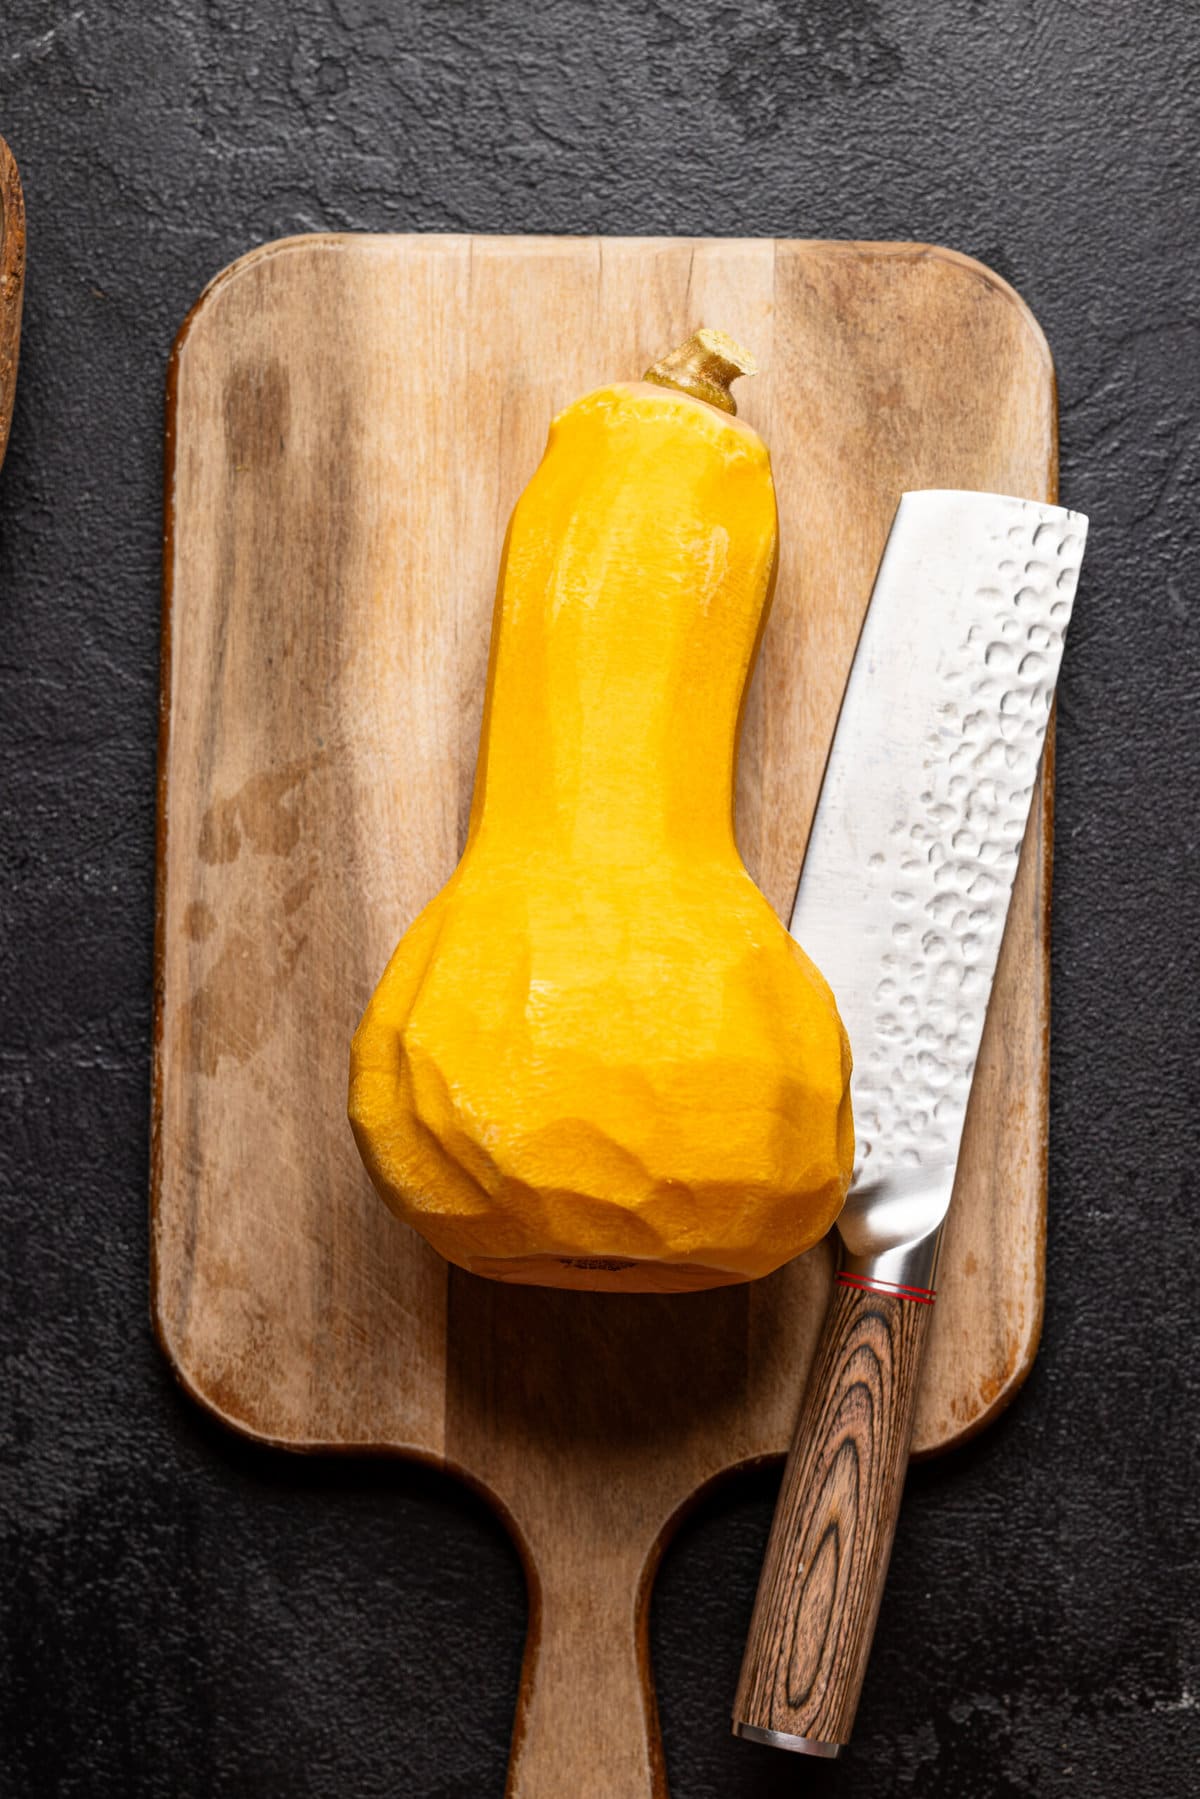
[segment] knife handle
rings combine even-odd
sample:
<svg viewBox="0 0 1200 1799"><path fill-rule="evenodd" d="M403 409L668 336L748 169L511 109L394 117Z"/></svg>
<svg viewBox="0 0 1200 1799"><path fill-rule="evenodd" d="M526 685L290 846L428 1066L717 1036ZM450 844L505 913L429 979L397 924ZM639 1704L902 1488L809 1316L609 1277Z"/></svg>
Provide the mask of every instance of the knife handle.
<svg viewBox="0 0 1200 1799"><path fill-rule="evenodd" d="M932 1314L932 1291L914 1288L912 1298L873 1287L868 1276L844 1272L838 1276L793 1440L762 1571L733 1713L734 1734L804 1753L832 1757L849 1740L871 1646L906 1472L923 1351Z"/></svg>

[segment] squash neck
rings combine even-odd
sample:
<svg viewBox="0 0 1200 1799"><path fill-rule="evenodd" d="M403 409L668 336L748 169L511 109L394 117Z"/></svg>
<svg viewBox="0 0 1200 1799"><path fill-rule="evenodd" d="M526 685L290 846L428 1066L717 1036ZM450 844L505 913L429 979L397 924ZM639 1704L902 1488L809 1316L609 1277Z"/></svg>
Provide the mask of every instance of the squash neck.
<svg viewBox="0 0 1200 1799"><path fill-rule="evenodd" d="M472 813L470 842L480 850L516 846L520 852L572 864L635 868L735 853L733 810L737 706L710 709L703 718L686 704L686 695L648 695L644 689L634 696L611 691L580 707L586 719L513 717L501 701L488 708Z"/></svg>

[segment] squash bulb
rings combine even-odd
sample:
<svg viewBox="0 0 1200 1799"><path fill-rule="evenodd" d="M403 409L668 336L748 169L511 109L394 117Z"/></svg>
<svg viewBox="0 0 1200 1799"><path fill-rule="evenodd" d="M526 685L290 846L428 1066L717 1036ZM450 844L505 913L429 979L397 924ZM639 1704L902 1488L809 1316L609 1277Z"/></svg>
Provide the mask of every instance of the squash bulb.
<svg viewBox="0 0 1200 1799"><path fill-rule="evenodd" d="M853 1156L848 1047L831 992L750 879L734 842L733 803L739 716L772 593L778 521L769 457L760 436L734 416L727 382L750 361L722 334L702 332L638 383L604 386L555 418L542 462L516 505L503 551L470 829L458 870L401 939L352 1042L349 1112L363 1160L384 1200L448 1259L473 1272L507 1280L633 1292L700 1288L762 1276L817 1242L835 1219L847 1190Z"/></svg>

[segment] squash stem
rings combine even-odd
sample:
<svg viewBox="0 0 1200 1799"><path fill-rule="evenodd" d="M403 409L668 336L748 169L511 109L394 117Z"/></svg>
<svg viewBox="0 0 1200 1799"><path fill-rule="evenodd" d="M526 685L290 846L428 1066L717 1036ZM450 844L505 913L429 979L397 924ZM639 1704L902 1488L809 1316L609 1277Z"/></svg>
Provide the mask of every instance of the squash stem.
<svg viewBox="0 0 1200 1799"><path fill-rule="evenodd" d="M737 408L731 389L732 382L740 376L757 374L758 366L754 357L731 337L721 331L700 326L687 341L652 365L642 377L648 382L676 388L731 414L736 414Z"/></svg>

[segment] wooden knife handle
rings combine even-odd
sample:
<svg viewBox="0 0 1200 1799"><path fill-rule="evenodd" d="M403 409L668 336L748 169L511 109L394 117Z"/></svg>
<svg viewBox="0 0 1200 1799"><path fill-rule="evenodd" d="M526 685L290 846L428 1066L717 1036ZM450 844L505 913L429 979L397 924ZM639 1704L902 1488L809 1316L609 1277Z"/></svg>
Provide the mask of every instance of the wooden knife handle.
<svg viewBox="0 0 1200 1799"><path fill-rule="evenodd" d="M851 1733L878 1613L906 1470L923 1352L933 1303L869 1289L856 1275L838 1276L792 1444L758 1590L733 1715L735 1733L815 1755L836 1755Z"/></svg>

